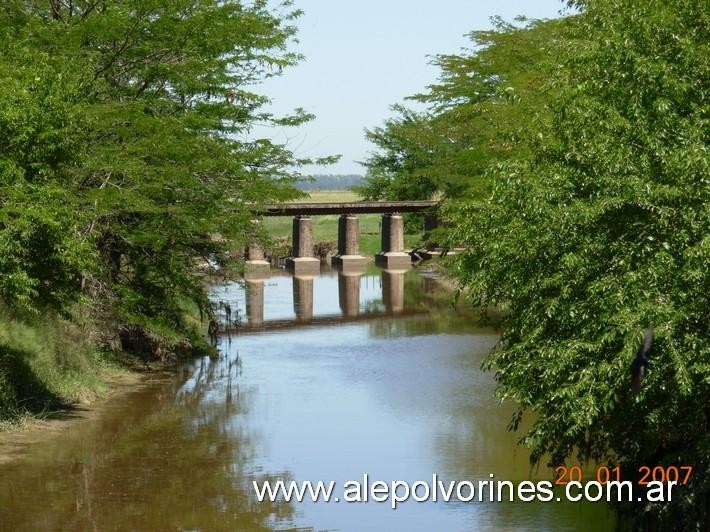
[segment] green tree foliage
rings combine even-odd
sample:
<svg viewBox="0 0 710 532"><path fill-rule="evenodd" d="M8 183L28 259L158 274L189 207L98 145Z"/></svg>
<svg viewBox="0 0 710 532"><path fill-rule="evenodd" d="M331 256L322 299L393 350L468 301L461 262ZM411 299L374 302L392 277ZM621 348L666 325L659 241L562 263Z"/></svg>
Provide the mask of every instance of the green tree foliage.
<svg viewBox="0 0 710 532"><path fill-rule="evenodd" d="M430 151L424 140L424 134L429 132L427 114L416 112L401 105L397 105L392 108L398 114L394 118L388 119L383 126L365 132L367 139L378 147L378 151L371 154L365 164L367 171L364 185L355 188L364 198L374 200L387 199L396 200L419 199L428 199L436 192L437 186L433 179L428 176L424 170L431 165Z"/></svg>
<svg viewBox="0 0 710 532"><path fill-rule="evenodd" d="M553 465L570 459L621 462L626 479L635 479L639 466L693 465L695 473L691 483L678 489L671 504L641 503L625 510L651 530L708 529L710 502L710 296L710 170L708 162L708 89L710 85L710 4L700 0L593 0L575 3L581 14L570 18L558 64L550 73L557 97L549 102L553 120L533 120L528 143L515 157L489 166L487 177L493 185L490 197L469 199L450 214L457 223L457 236L470 247L458 265L458 276L477 304L505 305L509 311L500 345L486 365L496 371L501 398L518 401L521 410L538 414L523 440L540 460L546 456ZM656 326L651 365L637 400L632 399L629 366L650 321Z"/></svg>
<svg viewBox="0 0 710 532"><path fill-rule="evenodd" d="M0 298L12 306L31 307L38 303L58 307L73 299L80 270L88 265L89 250L75 236L80 223L69 199L71 192L65 187L67 177L64 169L76 164L78 147L74 142L81 137L81 127L70 117L80 90L80 80L67 66L56 72L45 54L33 53L11 41L9 32L5 27L0 48L0 210Z"/></svg>
<svg viewBox="0 0 710 532"><path fill-rule="evenodd" d="M9 0L0 7L0 296L11 307L40 311L48 305L64 309L81 293L108 303L124 323L163 332L183 329L180 302L187 298L204 303L199 277L193 274L196 260L226 261L228 251L241 248L254 232L250 219L262 203L290 198L294 193L286 167L300 164L289 151L264 139L250 140L249 129L256 123L298 124L311 117L298 109L292 117L276 118L261 110L267 99L254 92L254 85L300 59L286 48L296 29L289 23L300 14L284 1L274 13L266 0L250 2L209 0Z"/></svg>
<svg viewBox="0 0 710 532"><path fill-rule="evenodd" d="M521 19L514 25L495 18L493 30L471 32L472 48L464 53L437 56L433 62L441 71L439 83L429 86L427 91L409 98L427 106L427 110L418 112L401 105L394 106L395 117L386 121L384 126L367 131L367 138L378 148L365 163L367 170L367 185L361 189L362 194L373 199L426 199L440 195L451 198L460 197L466 190L482 193L488 189L484 171L491 161L511 157L526 146L518 140L527 132L526 124L547 114L544 103L550 89L546 81L547 64L554 59L559 35L566 20L541 21Z"/></svg>

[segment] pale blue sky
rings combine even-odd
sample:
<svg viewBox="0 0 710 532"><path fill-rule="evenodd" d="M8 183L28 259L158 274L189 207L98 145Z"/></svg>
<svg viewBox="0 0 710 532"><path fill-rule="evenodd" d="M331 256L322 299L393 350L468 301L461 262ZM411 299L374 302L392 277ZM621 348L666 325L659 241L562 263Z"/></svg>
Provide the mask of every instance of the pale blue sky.
<svg viewBox="0 0 710 532"><path fill-rule="evenodd" d="M362 160L375 148L364 138L364 129L379 126L391 113L389 107L436 81L437 69L428 64L428 56L444 53L456 53L471 42L464 36L471 31L490 27L490 17L496 14L509 21L519 14L532 18L555 18L565 5L558 0L295 0L296 6L306 12L297 22L300 32L294 50L307 56L305 61L293 68L285 70L282 76L269 80L257 90L272 99L271 110L278 114L288 113L298 106L317 116L315 120L299 128L259 128L252 133L287 145L300 157L313 157L334 154L342 154L340 162L332 166L306 168L303 173L364 173L364 169L355 161Z"/></svg>

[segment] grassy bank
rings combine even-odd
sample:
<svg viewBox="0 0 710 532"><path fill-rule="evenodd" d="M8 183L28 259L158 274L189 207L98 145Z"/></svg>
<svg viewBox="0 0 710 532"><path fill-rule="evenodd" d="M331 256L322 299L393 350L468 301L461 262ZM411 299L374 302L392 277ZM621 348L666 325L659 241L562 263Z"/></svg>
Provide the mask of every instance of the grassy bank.
<svg viewBox="0 0 710 532"><path fill-rule="evenodd" d="M120 369L110 361L110 357L94 347L81 327L55 316L46 316L21 320L13 317L5 311L0 311L0 430L17 423L28 417L42 417L65 408L74 403L88 403L103 395L107 390L103 376L106 372L116 372Z"/></svg>
<svg viewBox="0 0 710 532"><path fill-rule="evenodd" d="M360 241L361 253L365 256L373 256L380 250L381 242L380 228L381 214L363 214L358 216L360 225L361 237ZM327 190L323 191L310 191L309 197L297 200L299 202L314 202L318 203L339 202L351 202L362 201L362 197L350 190ZM313 224L314 240L319 241L337 241L338 227L338 215L328 216L313 216ZM264 226L268 231L271 237L275 239L290 239L292 230L292 219L288 217L269 217L264 219ZM405 247L409 248L417 246L421 242L422 234L405 234Z"/></svg>
<svg viewBox="0 0 710 532"><path fill-rule="evenodd" d="M62 413L77 404L87 405L108 395L112 382L128 377L131 371L148 369L157 370L172 366L176 360L202 354L210 354L212 349L203 336L204 323L200 319L199 310L195 304L186 301L182 306L185 330L180 334L161 335L155 332L137 337L124 338L128 343L122 342L116 328L117 323L84 323L81 319L70 320L51 314L18 318L5 309L0 308L0 431L17 426L28 420L52 417L56 413ZM77 308L76 316L88 316L88 309Z"/></svg>

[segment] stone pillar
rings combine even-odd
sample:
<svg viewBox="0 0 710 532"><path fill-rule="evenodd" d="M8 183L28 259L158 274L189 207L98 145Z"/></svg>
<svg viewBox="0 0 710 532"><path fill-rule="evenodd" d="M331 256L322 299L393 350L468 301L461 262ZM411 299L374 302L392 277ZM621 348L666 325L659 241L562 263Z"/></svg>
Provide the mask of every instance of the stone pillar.
<svg viewBox="0 0 710 532"><path fill-rule="evenodd" d="M338 251L339 255L360 255L359 242L360 236L359 221L356 216L347 214L341 216L339 220L339 232Z"/></svg>
<svg viewBox="0 0 710 532"><path fill-rule="evenodd" d="M296 320L300 322L311 321L313 317L313 292L314 280L312 276L294 276L293 281L293 301L294 311L296 315Z"/></svg>
<svg viewBox="0 0 710 532"><path fill-rule="evenodd" d="M367 263L367 259L360 254L360 245L359 247L360 236L359 219L353 215L346 214L339 217L338 234L338 254L332 258L332 265L341 267L343 271L348 270L358 270Z"/></svg>
<svg viewBox="0 0 710 532"><path fill-rule="evenodd" d="M403 252L404 246L404 228L403 219L401 215L393 213L388 213L383 215L382 220L382 252Z"/></svg>
<svg viewBox="0 0 710 532"><path fill-rule="evenodd" d="M246 303L247 325L249 327L258 327L264 324L264 280L256 279L246 280L246 291L245 289Z"/></svg>
<svg viewBox="0 0 710 532"><path fill-rule="evenodd" d="M340 272L338 276L339 300L340 309L345 317L350 318L358 317L360 310L360 293L361 275L358 273L352 274Z"/></svg>
<svg viewBox="0 0 710 532"><path fill-rule="evenodd" d="M268 277L270 270L270 264L267 260L266 262L263 248L257 244L250 244L247 249L245 267L245 277L259 277L263 278Z"/></svg>
<svg viewBox="0 0 710 532"><path fill-rule="evenodd" d="M422 258L429 259L442 256L441 255L442 250L438 241L434 240L431 236L431 232L436 229L442 224L436 212L434 210L425 212L424 219L424 240L426 244L426 252L421 253Z"/></svg>
<svg viewBox="0 0 710 532"><path fill-rule="evenodd" d="M388 313L395 314L401 313L404 309L404 282L405 270L382 270L382 294L383 302Z"/></svg>
<svg viewBox="0 0 710 532"><path fill-rule="evenodd" d="M263 248L258 244L250 244L247 249L247 261L265 261L265 256Z"/></svg>
<svg viewBox="0 0 710 532"><path fill-rule="evenodd" d="M292 235L293 253L295 258L301 258L314 257L313 250L313 240L312 219L307 216L296 216L293 220L293 231Z"/></svg>
<svg viewBox="0 0 710 532"><path fill-rule="evenodd" d="M381 252L376 255L376 263L384 266L389 269L399 269L411 267L411 257L406 253L404 253L404 225L401 215L394 213L388 213L383 215L382 219Z"/></svg>
<svg viewBox="0 0 710 532"><path fill-rule="evenodd" d="M287 267L292 270L297 275L314 275L320 273L320 261L314 257L313 246L312 219L307 216L296 216L293 220L292 247L293 256L287 260Z"/></svg>
<svg viewBox="0 0 710 532"><path fill-rule="evenodd" d="M257 242L251 242L247 248L246 254L245 271L245 275L250 275L253 277L266 277L270 272L270 264L266 261L263 248ZM260 220L252 220L252 224L256 227L261 223ZM256 229L254 232L259 233Z"/></svg>

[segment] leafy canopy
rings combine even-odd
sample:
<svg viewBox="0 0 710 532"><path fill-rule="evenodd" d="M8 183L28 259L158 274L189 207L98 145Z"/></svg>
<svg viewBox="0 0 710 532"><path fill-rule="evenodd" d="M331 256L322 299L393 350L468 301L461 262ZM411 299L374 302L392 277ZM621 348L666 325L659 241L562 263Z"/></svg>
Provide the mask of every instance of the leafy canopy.
<svg viewBox="0 0 710 532"><path fill-rule="evenodd" d="M520 140L527 132L527 125L533 120L544 118L548 114L544 102L548 97L547 64L555 59L559 36L566 23L566 19L545 21L520 19L515 25L499 19L493 19L494 29L470 33L472 48L461 53L436 56L432 63L441 69L439 82L428 87L427 91L408 98L426 106L426 111L415 111L402 105L393 106L396 116L383 125L367 132L367 137L377 148L364 164L367 169L367 185L361 189L365 196L375 199L428 199L434 196L457 198L467 192L484 194L488 187L485 170L490 163L514 156L527 147Z"/></svg>
<svg viewBox="0 0 710 532"><path fill-rule="evenodd" d="M692 0L596 0L577 4L582 13L569 19L558 64L549 72L558 96L549 102L553 120L534 120L529 124L531 140L515 157L489 166L486 175L492 186L490 198L470 198L449 212L457 227L454 235L470 247L456 268L461 282L475 303L507 306L509 311L499 349L488 359L487 366L496 370L500 397L518 402L522 411L533 411L538 416L523 439L538 460L547 455L553 465L572 457L620 462L631 479L640 465L693 465L696 472L690 485L680 488L671 504L634 506L635 515L665 529L696 528L708 523L710 440L707 428L710 415L710 170L708 162L708 90L710 78L710 3ZM631 398L629 365L650 321L656 326L651 365L637 401Z"/></svg>
<svg viewBox="0 0 710 532"><path fill-rule="evenodd" d="M180 301L186 297L203 302L200 278L193 274L196 259L211 258L221 263L256 234L250 221L261 204L288 198L295 193L290 184L294 176L283 170L300 164L286 148L248 135L255 123L298 124L311 118L301 110L280 119L262 111L267 99L254 91L255 84L301 59L287 49L296 29L290 23L301 14L286 1L272 10L266 0L252 2L207 0L74 0L10 0L0 10L0 298L17 308L40 309L47 305L65 308L81 293L108 302L124 322L165 331L180 328Z"/></svg>

